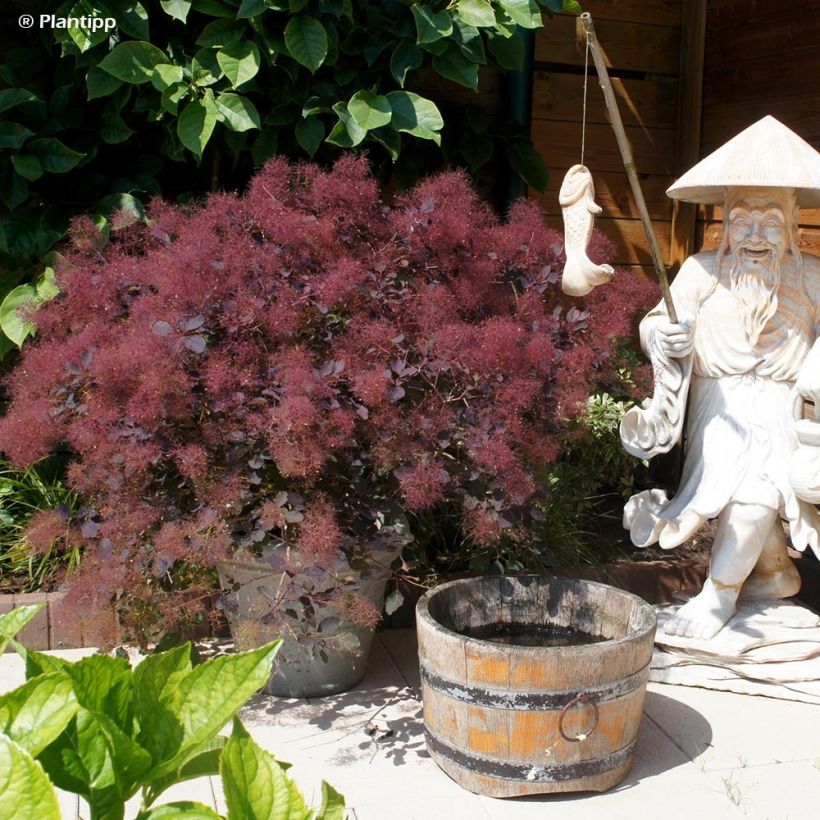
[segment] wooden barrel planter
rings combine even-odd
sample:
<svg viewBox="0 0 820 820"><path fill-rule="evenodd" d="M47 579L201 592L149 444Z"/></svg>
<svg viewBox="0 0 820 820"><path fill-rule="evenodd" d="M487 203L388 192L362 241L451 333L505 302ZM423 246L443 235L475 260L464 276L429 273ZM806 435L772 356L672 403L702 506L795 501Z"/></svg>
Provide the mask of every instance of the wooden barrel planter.
<svg viewBox="0 0 820 820"><path fill-rule="evenodd" d="M462 787L485 796L506 797L569 791L604 791L618 784L629 771L641 717L656 624L654 609L639 597L600 583L532 575L466 579L444 584L428 592L417 604L417 617L425 731L428 751L441 768ZM597 642L577 643L593 637Z"/></svg>

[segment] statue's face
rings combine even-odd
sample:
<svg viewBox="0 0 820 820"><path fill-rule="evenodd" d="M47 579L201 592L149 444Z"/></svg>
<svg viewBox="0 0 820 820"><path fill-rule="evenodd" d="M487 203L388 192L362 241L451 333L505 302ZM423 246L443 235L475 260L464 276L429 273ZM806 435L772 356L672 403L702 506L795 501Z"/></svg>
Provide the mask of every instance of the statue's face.
<svg viewBox="0 0 820 820"><path fill-rule="evenodd" d="M735 257L744 256L748 261L762 263L771 258L770 254L778 261L782 260L790 246L789 225L786 214L779 203L768 197L751 197L739 201L731 207L729 215L728 241L730 250Z"/></svg>

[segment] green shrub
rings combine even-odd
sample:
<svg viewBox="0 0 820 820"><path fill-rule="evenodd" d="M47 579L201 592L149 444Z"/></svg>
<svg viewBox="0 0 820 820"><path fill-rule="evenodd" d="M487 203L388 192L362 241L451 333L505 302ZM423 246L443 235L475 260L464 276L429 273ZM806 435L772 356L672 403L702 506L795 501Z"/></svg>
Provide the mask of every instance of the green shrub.
<svg viewBox="0 0 820 820"><path fill-rule="evenodd" d="M323 804L318 811L311 810L285 771L286 767L252 740L234 713L268 680L281 640L245 653L222 656L192 667L190 644L147 657L134 669L122 658L94 654L75 663L25 649L13 637L40 607L24 607L0 617L0 653L11 641L26 660L27 683L0 697L0 816L13 820L60 820L55 787L80 795L88 803L91 820L122 820L127 800L140 792L142 801L138 820L169 818L211 820L222 817L206 805L190 802L154 805L166 788L188 779L220 774L230 820L253 820L276 817L298 820L343 820L345 800L326 783L322 784ZM233 729L229 738L217 733L233 719Z"/></svg>

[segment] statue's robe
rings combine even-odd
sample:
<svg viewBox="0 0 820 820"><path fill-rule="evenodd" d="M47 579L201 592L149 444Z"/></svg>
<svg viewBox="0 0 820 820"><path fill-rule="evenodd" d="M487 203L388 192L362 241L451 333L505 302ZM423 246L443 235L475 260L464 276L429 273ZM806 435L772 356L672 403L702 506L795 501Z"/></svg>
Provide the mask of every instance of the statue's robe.
<svg viewBox="0 0 820 820"><path fill-rule="evenodd" d="M803 276L789 255L784 261L776 311L753 347L743 326L739 305L729 286L730 258L724 259L720 276L715 277L716 253L711 251L691 257L683 265L671 288L678 317L696 319L691 382L689 388L685 459L680 486L670 502L663 490L646 491L632 497L626 506L624 520L636 545L645 546L660 540L663 547L676 547L691 537L704 520L716 517L730 501L760 505L775 509L789 524L792 546L803 551L809 545L820 557L820 517L815 507L797 498L788 480L789 462L798 445L794 429L795 397L792 389L806 358L820 334L820 258L804 255ZM641 325L641 342L647 350L649 332L657 317L667 317L663 302L647 315ZM680 391L680 413L687 397Z"/></svg>

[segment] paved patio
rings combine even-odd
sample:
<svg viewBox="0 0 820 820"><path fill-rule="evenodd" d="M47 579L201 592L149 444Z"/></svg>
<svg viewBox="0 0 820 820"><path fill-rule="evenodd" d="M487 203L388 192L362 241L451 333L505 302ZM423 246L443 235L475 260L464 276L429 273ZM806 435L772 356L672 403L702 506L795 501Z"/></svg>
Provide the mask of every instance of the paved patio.
<svg viewBox="0 0 820 820"><path fill-rule="evenodd" d="M325 778L345 795L351 820L572 820L710 820L728 818L755 820L811 820L820 816L820 707L768 698L650 683L633 768L622 785L607 793L550 796L509 800L486 799L464 791L446 776L427 755L423 738L415 637L413 630L379 632L368 675L354 691L326 699L294 700L256 696L241 715L256 740L281 758L294 764L291 773L309 797L318 803L318 783ZM167 799L195 799L225 811L218 783L203 777L169 793ZM0 656L0 691L6 691L23 681L22 665L16 655ZM63 818L79 817L76 799L63 794ZM58 653L75 657L89 650L75 650Z"/></svg>

